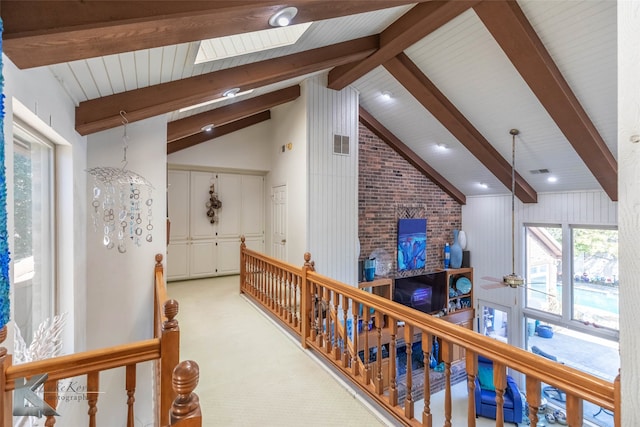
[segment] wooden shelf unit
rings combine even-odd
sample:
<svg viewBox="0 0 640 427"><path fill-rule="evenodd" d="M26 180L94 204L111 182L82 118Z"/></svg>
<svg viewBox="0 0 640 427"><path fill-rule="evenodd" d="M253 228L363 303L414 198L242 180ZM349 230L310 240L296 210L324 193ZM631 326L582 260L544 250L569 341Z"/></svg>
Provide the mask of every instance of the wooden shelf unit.
<svg viewBox="0 0 640 427"><path fill-rule="evenodd" d="M449 307L451 302L456 303L466 298L470 303L468 307L451 310L450 309L446 315L442 316L443 319L468 329L473 330L473 323L475 316L475 310L473 306L473 290L474 292L473 268L460 268L456 269L445 269L446 275L446 282L448 285L446 299L446 307ZM467 277L471 282L472 286L470 292L462 295L457 295L454 297L450 297L449 290L452 286L455 289L456 280L461 277ZM465 358L465 349L454 344L453 349L453 361L460 360Z"/></svg>
<svg viewBox="0 0 640 427"><path fill-rule="evenodd" d="M442 317L442 319L468 329L473 330L473 323L475 316L475 311L473 307L473 268L460 268L456 269L444 269L447 286L446 293L446 308L451 302L455 303L467 297L470 303L469 307L452 310ZM357 288L369 290L371 293L393 300L394 280L389 278L382 278L367 282L360 282ZM466 277L471 281L472 287L470 292L462 295L457 295L454 297L449 297L449 287L453 286L455 290L455 281L461 277ZM370 347L377 345L377 331L374 329L370 331L364 330L359 333L358 350L363 350L364 346L364 335L367 334L369 339L368 342ZM465 352L463 348L455 345L453 347L453 361L462 360L465 356ZM386 325L386 318L385 325L382 329L382 344L386 345L390 343L389 329ZM403 327L399 327L397 337L400 344L404 342ZM416 334L414 341L420 339L421 334Z"/></svg>

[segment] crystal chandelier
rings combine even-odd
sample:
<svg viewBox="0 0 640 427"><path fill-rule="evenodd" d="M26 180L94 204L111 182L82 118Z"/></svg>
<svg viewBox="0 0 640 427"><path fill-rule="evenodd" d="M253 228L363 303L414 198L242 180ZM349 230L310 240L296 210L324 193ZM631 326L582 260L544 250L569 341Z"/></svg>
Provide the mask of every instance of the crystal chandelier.
<svg viewBox="0 0 640 427"><path fill-rule="evenodd" d="M117 247L118 253L127 253L127 239L137 246L141 246L142 241L152 242L153 238L152 209L153 200L152 195L153 185L139 174L127 169L127 151L128 145L127 126L128 122L125 111L119 111L123 121L123 157L120 168L105 166L100 166L88 169L87 172L94 177L93 194L91 206L93 225L96 232L102 231L102 238L103 244L108 250Z"/></svg>

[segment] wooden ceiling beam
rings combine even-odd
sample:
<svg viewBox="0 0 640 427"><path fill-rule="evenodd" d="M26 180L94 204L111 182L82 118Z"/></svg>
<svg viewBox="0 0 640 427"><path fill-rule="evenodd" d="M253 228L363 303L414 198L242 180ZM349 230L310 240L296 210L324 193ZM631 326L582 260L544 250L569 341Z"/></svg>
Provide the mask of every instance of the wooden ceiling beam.
<svg viewBox="0 0 640 427"><path fill-rule="evenodd" d="M480 0L472 1L432 1L416 5L411 10L394 22L380 34L380 48L370 56L358 62L342 65L331 70L329 74L328 87L335 90L340 90L352 83L389 59L397 55L443 25L480 2Z"/></svg>
<svg viewBox="0 0 640 427"><path fill-rule="evenodd" d="M480 2L474 9L476 13L557 125L612 201L618 201L617 168L617 161L585 111L516 1L495 1Z"/></svg>
<svg viewBox="0 0 640 427"><path fill-rule="evenodd" d="M269 109L278 105L292 101L296 99L300 96L300 86L296 85L290 87L245 100L236 102L225 106L210 110L181 119L167 123L167 142L171 143L180 139L202 132L202 128L208 125L220 126Z"/></svg>
<svg viewBox="0 0 640 427"><path fill-rule="evenodd" d="M195 146L201 143L209 141L254 125L270 119L271 117L270 109L220 126L216 126L209 132L204 131L179 139L167 144L167 154L171 154L187 148Z"/></svg>
<svg viewBox="0 0 640 427"><path fill-rule="evenodd" d="M359 111L359 121L363 124L371 131L425 176L429 179L457 202L462 205L466 204L466 196L428 164L390 131L379 122L368 112L360 106Z"/></svg>
<svg viewBox="0 0 640 427"><path fill-rule="evenodd" d="M311 22L372 11L417 2L404 0L381 1L335 1L299 0L290 2L274 1L105 1L48 1L0 0L0 13L4 24L3 51L21 69L34 67L195 41L271 28L268 23L269 18L277 11L286 6L295 6L299 10L292 23Z"/></svg>
<svg viewBox="0 0 640 427"><path fill-rule="evenodd" d="M320 71L366 57L378 47L378 36L374 35L281 57L253 63L152 86L124 92L96 99L81 102L76 109L76 129L82 136L122 125L120 111L124 111L129 123L174 111L221 97L224 91L236 87L243 91L273 84L289 79Z"/></svg>
<svg viewBox="0 0 640 427"><path fill-rule="evenodd" d="M384 64L385 68L455 137L486 167L510 190L512 186L511 166L464 116L437 88L405 54L401 54L391 59ZM537 193L516 171L515 184L515 194L524 203L537 203Z"/></svg>

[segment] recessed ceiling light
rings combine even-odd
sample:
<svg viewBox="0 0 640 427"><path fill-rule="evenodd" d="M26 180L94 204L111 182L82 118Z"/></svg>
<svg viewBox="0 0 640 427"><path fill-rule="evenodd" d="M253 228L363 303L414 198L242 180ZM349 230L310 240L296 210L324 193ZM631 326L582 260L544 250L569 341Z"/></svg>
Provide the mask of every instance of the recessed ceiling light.
<svg viewBox="0 0 640 427"><path fill-rule="evenodd" d="M223 96L228 98L233 97L235 97L240 91L240 89L238 88L233 88L228 90L223 93Z"/></svg>
<svg viewBox="0 0 640 427"><path fill-rule="evenodd" d="M197 104L182 108L177 111L182 112L184 112L204 106L212 104L218 102L223 101L228 99L230 97L224 96L224 92L222 97L217 98ZM248 90L243 92L239 92L235 94L236 97L239 96L253 92L253 89Z"/></svg>
<svg viewBox="0 0 640 427"><path fill-rule="evenodd" d="M557 177L553 176L551 176L547 178L547 181L551 183L553 183L557 182Z"/></svg>
<svg viewBox="0 0 640 427"><path fill-rule="evenodd" d="M488 188L488 185L486 183L480 182L479 185L481 188L486 189Z"/></svg>
<svg viewBox="0 0 640 427"><path fill-rule="evenodd" d="M293 7L287 7L274 14L269 20L269 24L274 27L284 27L289 25L298 12L297 8Z"/></svg>
<svg viewBox="0 0 640 427"><path fill-rule="evenodd" d="M448 146L446 144L442 143L437 143L436 146L436 148L443 151L448 149Z"/></svg>
<svg viewBox="0 0 640 427"><path fill-rule="evenodd" d="M381 97L386 100L390 100L392 97L392 93L388 91L384 91L381 93Z"/></svg>
<svg viewBox="0 0 640 427"><path fill-rule="evenodd" d="M214 124L208 124L204 126L200 129L204 132L211 132L213 130L214 126Z"/></svg>

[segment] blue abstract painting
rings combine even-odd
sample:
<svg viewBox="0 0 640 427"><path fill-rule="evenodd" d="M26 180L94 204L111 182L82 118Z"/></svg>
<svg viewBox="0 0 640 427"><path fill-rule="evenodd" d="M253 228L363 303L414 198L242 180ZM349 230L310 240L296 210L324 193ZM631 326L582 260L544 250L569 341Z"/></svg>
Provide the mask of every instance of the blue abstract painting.
<svg viewBox="0 0 640 427"><path fill-rule="evenodd" d="M426 239L427 219L400 219L398 222L398 271L414 270L424 268L426 261Z"/></svg>

